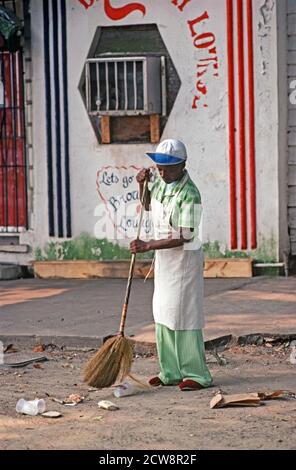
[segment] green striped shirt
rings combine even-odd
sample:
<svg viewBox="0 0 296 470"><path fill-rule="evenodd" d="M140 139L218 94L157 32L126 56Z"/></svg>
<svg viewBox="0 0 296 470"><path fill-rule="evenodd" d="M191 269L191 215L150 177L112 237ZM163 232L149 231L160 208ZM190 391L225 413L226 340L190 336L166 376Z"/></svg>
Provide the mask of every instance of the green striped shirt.
<svg viewBox="0 0 296 470"><path fill-rule="evenodd" d="M182 188L184 181L188 176L188 174L186 170L184 176L174 184L166 184L162 178L158 177L151 187L151 199L154 198L165 206L169 205L172 201L174 196L177 194L172 211L172 214L170 222L173 228L177 229L182 227L193 229L196 234L196 232L200 223L202 209L201 204L201 198L199 190L190 178L188 180Z"/></svg>

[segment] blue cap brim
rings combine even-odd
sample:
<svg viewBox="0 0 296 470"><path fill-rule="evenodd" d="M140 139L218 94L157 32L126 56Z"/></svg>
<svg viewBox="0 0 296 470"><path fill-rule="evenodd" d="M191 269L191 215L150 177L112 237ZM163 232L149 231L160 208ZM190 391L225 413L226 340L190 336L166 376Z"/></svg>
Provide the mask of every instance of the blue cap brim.
<svg viewBox="0 0 296 470"><path fill-rule="evenodd" d="M178 157L171 156L166 154L158 153L147 153L147 154L156 164L161 165L173 165L178 164L184 162L184 160Z"/></svg>

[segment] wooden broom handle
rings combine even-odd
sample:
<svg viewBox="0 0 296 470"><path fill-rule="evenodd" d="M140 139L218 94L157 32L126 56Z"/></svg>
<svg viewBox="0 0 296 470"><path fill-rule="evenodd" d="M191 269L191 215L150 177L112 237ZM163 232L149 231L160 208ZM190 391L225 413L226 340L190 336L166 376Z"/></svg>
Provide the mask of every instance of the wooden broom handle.
<svg viewBox="0 0 296 470"><path fill-rule="evenodd" d="M128 306L131 288L134 271L135 264L136 258L136 254L132 254L130 265L128 280L127 285L125 298L122 310L120 327L119 331L119 335L124 336L124 331L126 320ZM145 180L143 190L141 204L142 204L137 233L137 241L140 237L141 229L143 218L145 207L147 196L148 180Z"/></svg>

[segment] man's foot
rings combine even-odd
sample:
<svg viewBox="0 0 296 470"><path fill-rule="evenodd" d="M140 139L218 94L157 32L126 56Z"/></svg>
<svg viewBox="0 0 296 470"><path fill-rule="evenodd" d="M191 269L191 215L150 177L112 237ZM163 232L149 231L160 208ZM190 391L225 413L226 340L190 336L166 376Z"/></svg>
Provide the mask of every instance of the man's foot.
<svg viewBox="0 0 296 470"><path fill-rule="evenodd" d="M179 383L179 387L181 391L189 391L200 390L204 388L204 387L197 382L192 380L185 380Z"/></svg>
<svg viewBox="0 0 296 470"><path fill-rule="evenodd" d="M150 386L154 387L163 386L165 385L160 379L157 375L156 377L151 378L149 381Z"/></svg>

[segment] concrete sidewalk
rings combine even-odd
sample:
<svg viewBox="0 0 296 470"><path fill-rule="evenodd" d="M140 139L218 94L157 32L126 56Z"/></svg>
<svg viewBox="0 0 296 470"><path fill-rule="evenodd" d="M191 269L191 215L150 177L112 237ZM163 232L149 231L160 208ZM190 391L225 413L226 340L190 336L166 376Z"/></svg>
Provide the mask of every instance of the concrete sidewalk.
<svg viewBox="0 0 296 470"><path fill-rule="evenodd" d="M61 344L75 346L93 346L104 337L117 331L126 284L126 280L48 280L31 279L24 280L0 282L0 340L7 342L31 340L35 337L47 343ZM270 277L258 277L250 279L205 279L205 309L207 324L205 331L205 339L210 339L227 334L242 335L251 333L288 334L296 333L296 278ZM153 281L134 280L131 295L127 324L127 334L134 335L137 341L153 343L155 339L151 305L153 292Z"/></svg>
<svg viewBox="0 0 296 470"><path fill-rule="evenodd" d="M296 449L295 420L295 399L285 400L270 400L258 407L210 409L210 401L219 390L226 394L269 392L280 389L295 392L295 367L289 363L290 349L259 346L247 346L243 348L237 347L222 353L228 363L222 367L215 363L208 363L215 383L213 387L195 392L180 392L179 387L161 387L154 389L141 389L138 393L121 398L113 397L114 388L92 389L82 381L83 369L92 352L47 349L46 354L49 360L40 369L30 365L24 369L5 369L0 371L0 450L31 450L100 449L115 450L138 449L150 450L189 449L221 449L225 450L246 449ZM49 411L58 411L62 416L58 419L48 420L41 416L27 416L16 413L16 402L23 397L28 399L43 398ZM132 372L140 380L145 383L159 372L158 360L155 356L149 357L138 356L134 359ZM72 408L51 400L51 397L62 401L71 394L77 394L84 398L83 402ZM115 412L98 409L99 400L110 400L120 408ZM21 349L21 356L32 355L32 347L27 350ZM17 354L12 354L7 360L14 361Z"/></svg>
<svg viewBox="0 0 296 470"><path fill-rule="evenodd" d="M117 280L69 281L43 281L34 279L0 283L0 340L17 345L17 353L5 355L9 364L32 358L32 344L37 342L75 347L75 351L47 346L45 354L48 360L36 368L36 364L15 370L8 368L0 369L0 450L50 449L105 449L109 450L140 449L150 450L185 449L295 449L295 399L270 400L257 407L210 409L210 401L219 390L226 394L269 392L277 390L288 390L295 394L295 366L290 363L290 348L280 345L244 346L234 345L222 353L226 364L221 366L209 355L208 362L214 383L213 387L195 392L181 392L179 387L161 387L154 389L139 389L137 393L123 398L114 397L114 388L93 389L83 382L83 369L94 351L76 350L80 347L97 347L99 338L117 330L126 282ZM240 335L251 333L296 333L296 278L254 278L249 280L205 280L205 308L208 319L205 338L211 338L229 333ZM139 341L150 342L149 349L155 350L151 308L153 283L136 280L133 287L127 325L130 334L134 333ZM23 397L27 399L44 398L48 411L58 411L61 415L60 419L48 420L41 416L27 416L16 413L16 402ZM144 383L159 372L158 356L135 354L131 373ZM98 408L98 400L110 400L120 408L115 413ZM69 407L61 403L71 394L79 395L85 399L75 407ZM145 345L138 343L139 352Z"/></svg>
<svg viewBox="0 0 296 470"><path fill-rule="evenodd" d="M279 277L266 278L256 277L251 281L238 284L229 284L229 280L219 280L225 289L210 291L205 297L204 305L206 317L206 324L204 335L206 340L229 334L237 336L246 335L252 333L285 334L296 334L296 277L285 278ZM141 342L155 342L154 325L152 324L142 328L134 339ZM213 280L206 280L206 284L210 284Z"/></svg>

